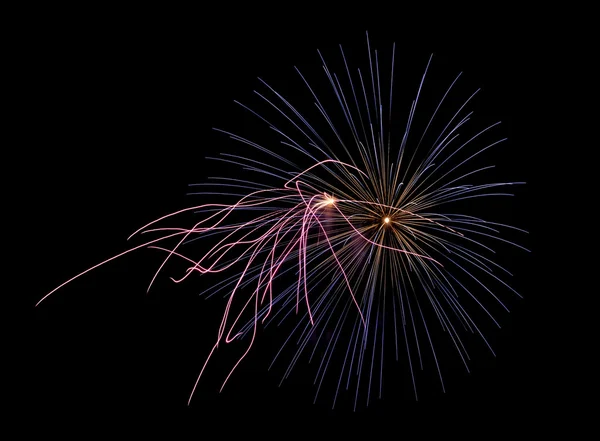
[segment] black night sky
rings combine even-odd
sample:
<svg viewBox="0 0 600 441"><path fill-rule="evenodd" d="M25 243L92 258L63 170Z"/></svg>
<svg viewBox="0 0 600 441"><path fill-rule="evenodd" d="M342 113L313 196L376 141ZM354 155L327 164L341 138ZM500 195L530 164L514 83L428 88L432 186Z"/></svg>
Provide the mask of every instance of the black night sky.
<svg viewBox="0 0 600 441"><path fill-rule="evenodd" d="M534 282L536 254L505 249L498 257L514 274L511 283L524 297L521 301L502 291L512 312L499 316L503 328L489 333L497 358L480 346L472 349L471 375L452 360L445 374L447 392L442 393L433 373L422 378L418 403L405 380L404 360L387 367L383 398L353 412L350 397L332 412L330 396L324 395L314 404L313 372L301 366L278 388L284 368L267 371L267 365L279 347L268 329L220 395L217 389L240 349L218 351L189 408L186 400L216 335L224 303L219 297L206 300L197 295L205 283L200 276L179 287L170 282L168 268L148 295L145 290L163 255L146 249L101 267L60 290L35 309L35 302L51 289L81 271L127 248L126 237L140 226L160 216L199 201L186 195L188 184L202 182L209 176L232 174L232 169L204 158L240 148L211 128L252 130L253 121L232 100L251 102L260 77L278 84L293 97L296 80L294 65L317 72L321 65L316 49L335 58L340 43L361 63L366 55L365 31L369 31L373 46L385 52L396 41L398 106L407 106L430 54L434 54L431 76L447 80L463 70L466 90L483 89L475 109L489 121L502 119L508 144L494 151L495 173L507 180L528 181L499 217L532 232L519 243L535 249L534 196L537 175L532 161L539 147L530 143L539 52L534 51L534 38L515 23L439 26L424 19L421 26L407 17L369 21L357 19L304 20L289 11L283 20L264 15L235 17L207 10L195 13L127 12L72 12L44 26L30 54L32 88L38 150L30 180L39 220L29 235L35 254L35 275L24 281L29 307L23 394L27 396L26 414L42 427L68 428L76 421L84 427L117 428L117 422L136 421L144 428L174 418L188 420L194 437L231 425L244 416L256 417L255 423L239 430L253 436L273 421L288 431L323 422L375 424L400 434L419 426L428 431L437 424L459 433L463 427L505 427L532 420L529 410L546 406L545 373L540 315L543 299Z"/></svg>

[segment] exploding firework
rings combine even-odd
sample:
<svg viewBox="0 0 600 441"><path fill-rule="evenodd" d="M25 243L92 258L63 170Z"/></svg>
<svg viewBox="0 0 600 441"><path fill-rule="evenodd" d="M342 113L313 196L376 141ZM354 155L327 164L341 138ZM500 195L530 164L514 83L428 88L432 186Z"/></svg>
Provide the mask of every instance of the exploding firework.
<svg viewBox="0 0 600 441"><path fill-rule="evenodd" d="M334 97L334 105L324 105L326 99L300 70L296 68L299 84L317 109L310 116L263 79L256 105L235 102L265 129L267 142L251 139L228 130L215 129L244 146L246 154L223 154L215 158L250 174L247 179L229 176L210 179L214 189L197 194L218 196L219 201L199 205L168 214L138 229L130 238L143 234L156 236L73 277L43 297L38 304L61 287L97 267L138 249L151 248L166 255L151 281L149 289L168 261L177 260L188 265L182 275L170 279L179 284L194 275L217 274L221 279L202 294L207 296L224 295L226 302L217 338L191 391L190 401L216 349L243 340L246 349L224 378L221 389L254 345L258 328L297 318L281 349L274 354L273 364L285 356L285 349L291 350L284 379L304 356L317 360L316 395L328 377L334 388L334 406L340 391L353 387L355 407L364 385L367 404L374 393L382 394L384 357L406 358L414 394L418 396L416 373L429 358L444 390L444 383L434 336L440 329L468 371L468 354L463 334L475 334L494 353L473 313L478 310L488 322L500 326L489 303L509 311L497 292L499 288L520 296L503 278L510 273L492 259L494 242L526 249L504 237L504 231L524 231L477 215L476 203L484 198L510 195L504 188L521 182L486 182L485 177L494 166L482 163L483 153L500 145L506 139L495 137L499 122L471 130L473 114L468 108L479 91L458 99L454 93L461 74L451 79L417 131L415 122L433 57L429 58L403 121L393 107L396 47L389 49L389 69L384 72L379 52L372 49L367 37L367 69L352 70L341 46L338 54L340 73L334 72L319 51L329 95ZM187 212L199 217L193 225L184 228L165 225Z"/></svg>

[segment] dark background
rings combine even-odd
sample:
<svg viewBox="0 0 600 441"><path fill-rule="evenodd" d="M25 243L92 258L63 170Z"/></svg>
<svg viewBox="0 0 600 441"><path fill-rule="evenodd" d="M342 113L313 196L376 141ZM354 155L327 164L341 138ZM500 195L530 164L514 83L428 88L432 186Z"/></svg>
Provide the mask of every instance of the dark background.
<svg viewBox="0 0 600 441"><path fill-rule="evenodd" d="M536 98L544 82L539 66L546 61L536 33L526 31L516 22L440 26L426 20L415 22L409 18L365 20L330 19L296 18L293 10L279 20L255 11L253 16L234 16L209 10L192 14L155 11L55 12L32 39L31 66L24 74L30 85L27 103L37 122L26 137L35 147L28 179L34 224L26 248L35 251L35 261L25 283L28 313L23 350L26 369L22 383L23 411L33 419L64 428L83 420L91 427L112 427L116 421L140 421L145 428L174 418L195 422L197 432L248 415L259 417L249 434L275 421L289 428L322 418L342 424L352 423L408 427L432 428L432 420L447 428L484 421L499 426L526 421L533 427L539 410L549 407L548 360L544 352L543 295L536 284L535 223L536 156L539 148L532 141L536 126ZM65 287L35 309L34 304L51 289L89 266L126 249L128 235L146 222L190 204L186 186L229 171L204 158L231 147L231 142L210 130L216 126L235 130L237 124L250 124L233 100L251 98L259 77L281 83L294 76L293 66L320 67L317 49L336 54L338 43L366 55L364 32L368 30L376 47L387 48L395 41L409 79L418 79L430 53L434 53L433 74L449 79L462 70L471 89L484 88L480 108L492 119L505 121L509 144L496 152L506 179L527 181L529 186L519 191L508 219L532 234L522 242L535 251L531 254L507 252L503 259L516 275L512 283L525 299L510 302L512 313L501 318L503 328L491 335L498 358L481 349L473 352L472 374L456 370L445 376L448 391L443 395L436 382L418 384L423 398L418 402L400 385L354 414L347 403L332 412L328 395L313 404L312 376L299 367L289 381L278 387L282 371L267 372L266 366L278 347L269 347L269 335L245 361L221 394L217 393L223 373L236 358L220 351L189 408L186 401L205 357L213 343L224 303L218 299L205 300L197 296L203 282L197 278L186 287L175 287L164 274L148 295L145 290L162 256L144 250L104 266ZM411 98L417 85L414 81L395 85Z"/></svg>

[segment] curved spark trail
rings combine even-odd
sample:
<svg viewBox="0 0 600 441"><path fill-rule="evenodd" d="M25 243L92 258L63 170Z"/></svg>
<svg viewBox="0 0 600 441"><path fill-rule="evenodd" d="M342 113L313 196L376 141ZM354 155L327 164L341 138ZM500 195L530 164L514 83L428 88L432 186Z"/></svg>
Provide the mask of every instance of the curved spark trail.
<svg viewBox="0 0 600 441"><path fill-rule="evenodd" d="M335 404L341 387L355 385L354 407L358 402L361 381L367 388L367 405L378 380L378 396L382 396L384 352L391 347L397 360L403 339L415 397L417 393L415 370L424 368L424 350L431 352L443 390L444 384L432 336L432 323L445 333L466 369L469 357L460 332L477 334L489 349L493 350L468 311L479 309L498 327L499 323L485 303L492 301L509 311L489 283L497 283L517 294L496 272L511 273L493 260L495 242L527 249L501 236L503 231L523 230L470 215L444 211L444 207L467 200L473 205L482 198L512 195L500 189L523 182L472 182L494 166L475 166L474 158L506 140L483 141L500 125L496 122L469 135L467 129L474 113L466 110L477 91L458 104L450 103L460 73L448 86L421 133L414 134L416 117L432 58L428 60L398 142L392 135L397 124L392 117L395 45L392 49L392 66L388 84L382 81L378 50L372 50L367 36L368 70L351 73L347 59L340 45L344 71L340 77L329 68L320 52L322 67L340 112L334 119L304 75L296 68L329 138L309 122L308 118L261 78L265 92L254 91L259 100L274 112L272 117L235 101L280 139L280 145L265 146L223 129L214 129L245 146L249 156L226 154L213 158L257 176L250 181L239 178L211 178L216 191L196 193L217 195L222 201L237 194L235 203L206 203L167 214L137 229L128 239L145 234L160 235L83 271L42 297L36 306L65 285L103 264L144 247L167 254L149 283L148 291L171 258L188 265L182 275L170 279L179 284L195 274L223 274L223 279L203 293L209 297L224 291L227 300L214 344L191 391L190 401L217 347L248 338L246 349L224 379L223 387L255 343L258 327L281 322L294 314L299 316L295 327L275 357L273 363L296 341L296 350L283 378L287 377L305 352L313 360L319 346L323 352L315 380L317 396L332 365L336 349L342 356L335 377ZM161 226L187 212L201 217L191 228ZM452 116L434 136L430 133L436 126L440 108L452 108ZM196 259L183 251L192 245L202 253ZM210 247L199 247L197 238L214 238Z"/></svg>

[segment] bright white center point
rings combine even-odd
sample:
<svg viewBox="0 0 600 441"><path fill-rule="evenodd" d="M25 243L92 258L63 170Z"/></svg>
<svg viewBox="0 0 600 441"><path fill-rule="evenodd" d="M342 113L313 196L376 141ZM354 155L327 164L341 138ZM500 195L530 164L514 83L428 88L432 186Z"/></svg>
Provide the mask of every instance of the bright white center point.
<svg viewBox="0 0 600 441"><path fill-rule="evenodd" d="M335 202L336 201L332 198L327 198L329 199L326 199L327 204L329 205L333 205Z"/></svg>
<svg viewBox="0 0 600 441"><path fill-rule="evenodd" d="M386 224L390 222L390 218L389 217L386 217L385 216L384 221Z"/></svg>

